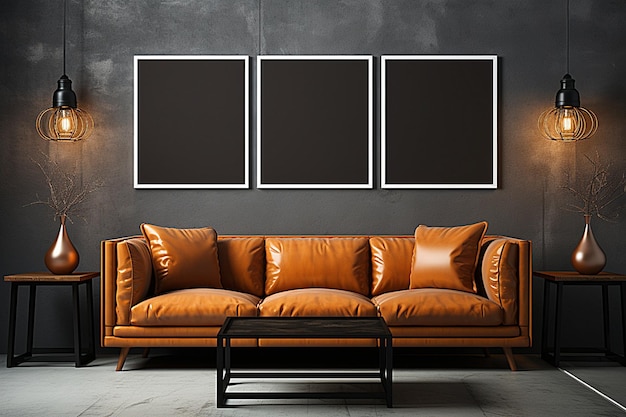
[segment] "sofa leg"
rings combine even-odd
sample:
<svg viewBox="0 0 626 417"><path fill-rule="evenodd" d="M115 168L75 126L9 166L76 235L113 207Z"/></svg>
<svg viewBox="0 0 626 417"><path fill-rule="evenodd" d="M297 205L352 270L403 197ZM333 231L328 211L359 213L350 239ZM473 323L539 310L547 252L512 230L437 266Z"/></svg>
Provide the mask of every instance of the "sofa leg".
<svg viewBox="0 0 626 417"><path fill-rule="evenodd" d="M142 355L142 358L148 358L150 350L150 348L144 348Z"/></svg>
<svg viewBox="0 0 626 417"><path fill-rule="evenodd" d="M503 350L509 366L512 372L517 370L517 368L512 350L512 348L508 347L503 347Z"/></svg>
<svg viewBox="0 0 626 417"><path fill-rule="evenodd" d="M121 349L116 369L116 371L121 371L124 365L126 359L129 353L130 349L129 347L123 347L125 348L121 348Z"/></svg>

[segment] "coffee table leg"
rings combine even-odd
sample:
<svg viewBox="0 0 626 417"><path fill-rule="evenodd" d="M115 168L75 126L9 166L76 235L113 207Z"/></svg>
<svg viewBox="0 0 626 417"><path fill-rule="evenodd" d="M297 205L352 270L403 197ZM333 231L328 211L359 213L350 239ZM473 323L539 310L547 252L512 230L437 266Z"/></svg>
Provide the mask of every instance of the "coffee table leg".
<svg viewBox="0 0 626 417"><path fill-rule="evenodd" d="M219 408L225 406L224 395L224 349L223 345L224 341L223 338L218 336L217 341L217 350L216 348L217 356L216 360L217 374L217 385L216 389L217 393L217 407Z"/></svg>
<svg viewBox="0 0 626 417"><path fill-rule="evenodd" d="M622 328L623 350L622 365L626 366L626 283L623 283L620 285L621 301Z"/></svg>
<svg viewBox="0 0 626 417"><path fill-rule="evenodd" d="M383 338L379 338L378 340L379 352L379 369L381 381L384 382L385 374L386 376L386 352L385 339Z"/></svg>
<svg viewBox="0 0 626 417"><path fill-rule="evenodd" d="M225 342L225 348L224 352L225 364L225 378L226 384L228 384L230 379L231 361L231 339L226 337Z"/></svg>
<svg viewBox="0 0 626 417"><path fill-rule="evenodd" d="M393 384L393 378L392 371L393 367L392 338L385 338L379 338L379 356L380 376L382 385L385 392L385 398L388 409L393 406L392 390Z"/></svg>
<svg viewBox="0 0 626 417"><path fill-rule="evenodd" d="M392 394L393 384L393 354L392 339L391 337L386 340L386 352L387 360L386 358L387 376L387 405L390 409L393 405L393 398Z"/></svg>

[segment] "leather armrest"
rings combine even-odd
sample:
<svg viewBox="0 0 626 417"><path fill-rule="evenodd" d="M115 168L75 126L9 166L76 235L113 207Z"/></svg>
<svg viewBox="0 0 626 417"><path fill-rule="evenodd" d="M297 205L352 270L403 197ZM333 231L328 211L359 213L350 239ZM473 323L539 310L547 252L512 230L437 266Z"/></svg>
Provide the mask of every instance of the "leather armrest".
<svg viewBox="0 0 626 417"><path fill-rule="evenodd" d="M501 306L504 311L503 324L529 326L530 279L529 275L530 271L528 265L530 261L530 242L504 237L497 237L489 242L483 255L481 264L479 265L482 281L487 297Z"/></svg>
<svg viewBox="0 0 626 417"><path fill-rule="evenodd" d="M117 264L116 291L115 293L117 325L126 325L130 324L130 310L133 306L147 298L152 282L153 272L150 251L146 241L141 238L131 238L118 243L116 248Z"/></svg>

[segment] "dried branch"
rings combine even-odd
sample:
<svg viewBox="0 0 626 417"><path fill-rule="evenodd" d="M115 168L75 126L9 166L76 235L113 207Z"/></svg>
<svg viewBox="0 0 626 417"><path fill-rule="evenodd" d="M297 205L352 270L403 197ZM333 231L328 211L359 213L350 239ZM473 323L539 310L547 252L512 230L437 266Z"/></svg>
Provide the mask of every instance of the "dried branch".
<svg viewBox="0 0 626 417"><path fill-rule="evenodd" d="M560 187L572 195L577 202L566 204L566 210L577 212L587 215L596 215L600 218L606 221L613 222L617 220L620 212L624 205L613 207L616 202L626 194L626 172L619 177L612 177L610 173L610 163L603 163L597 151L594 158L584 155L591 166L590 174L586 176L576 184L572 184L571 176L566 172L566 185Z"/></svg>
<svg viewBox="0 0 626 417"><path fill-rule="evenodd" d="M36 195L36 200L26 205L27 206L41 204L48 206L53 210L55 219L64 215L71 223L72 221L71 216L84 218L77 213L79 206L83 204L90 194L96 191L103 186L103 182L99 179L83 183L79 175L76 171L68 172L62 170L60 166L46 155L42 153L46 159L44 163L34 160L33 161L39 168L43 175L49 191L48 197L43 199Z"/></svg>

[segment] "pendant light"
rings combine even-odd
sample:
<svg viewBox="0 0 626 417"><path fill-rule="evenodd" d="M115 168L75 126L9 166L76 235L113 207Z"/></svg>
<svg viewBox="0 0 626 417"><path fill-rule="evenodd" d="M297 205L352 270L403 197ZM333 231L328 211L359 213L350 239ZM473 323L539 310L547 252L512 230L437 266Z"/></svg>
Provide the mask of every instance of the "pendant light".
<svg viewBox="0 0 626 417"><path fill-rule="evenodd" d="M589 138L596 132L598 125L598 121L596 115L588 109L580 106L580 97L579 93L575 88L575 81L569 73L569 0L567 0L566 15L567 13L566 26L566 64L567 72L563 77L561 81L561 87L556 94L555 107L547 110L540 115L538 122L539 129L545 138L557 141L564 141L569 142L581 140Z"/></svg>
<svg viewBox="0 0 626 417"><path fill-rule="evenodd" d="M37 118L36 125L37 131L42 138L50 141L71 142L85 139L91 135L94 127L94 123L92 117L85 111L77 107L76 95L71 87L72 82L66 74L66 37L67 1L64 0L63 27L63 74L59 80L57 89L53 94L52 107L41 112Z"/></svg>

